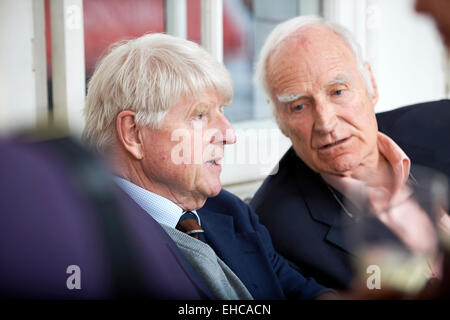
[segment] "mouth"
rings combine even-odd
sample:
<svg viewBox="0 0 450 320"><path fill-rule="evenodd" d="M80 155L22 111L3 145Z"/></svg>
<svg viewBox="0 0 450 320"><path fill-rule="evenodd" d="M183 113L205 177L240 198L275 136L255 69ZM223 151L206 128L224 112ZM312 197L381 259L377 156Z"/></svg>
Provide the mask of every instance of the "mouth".
<svg viewBox="0 0 450 320"><path fill-rule="evenodd" d="M321 150L324 150L329 149L336 146L346 142L347 141L352 137L348 137L328 144L323 145L317 149Z"/></svg>

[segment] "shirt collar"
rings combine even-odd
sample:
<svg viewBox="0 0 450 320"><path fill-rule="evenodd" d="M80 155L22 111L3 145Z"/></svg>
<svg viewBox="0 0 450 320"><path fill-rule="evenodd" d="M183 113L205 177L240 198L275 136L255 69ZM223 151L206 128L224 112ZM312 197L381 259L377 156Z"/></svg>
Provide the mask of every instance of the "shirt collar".
<svg viewBox="0 0 450 320"><path fill-rule="evenodd" d="M180 218L185 211L172 201L150 191L142 188L131 182L123 178L114 175L114 180L119 186L125 192L143 209L159 223L175 228ZM197 216L200 226L201 224L200 219L196 211L192 211Z"/></svg>
<svg viewBox="0 0 450 320"><path fill-rule="evenodd" d="M411 163L410 160L405 153L393 140L383 133L379 132L378 135L378 139L377 143L380 153L383 154L392 167L394 173L394 177L397 189L403 186L407 181L409 176Z"/></svg>

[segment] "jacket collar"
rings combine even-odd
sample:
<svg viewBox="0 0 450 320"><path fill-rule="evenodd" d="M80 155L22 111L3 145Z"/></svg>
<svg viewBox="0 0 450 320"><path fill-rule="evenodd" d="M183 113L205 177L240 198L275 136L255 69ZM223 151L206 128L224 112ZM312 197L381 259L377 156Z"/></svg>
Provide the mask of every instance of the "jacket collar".
<svg viewBox="0 0 450 320"><path fill-rule="evenodd" d="M257 236L255 232L237 232L235 226L233 217L227 214L214 211L209 208L198 210L198 212L202 220L202 225L204 229L207 242L209 243L216 253L233 271L238 272L232 266L237 267L239 270L240 260L235 259L238 254L243 253L253 253L259 251L256 238ZM255 241L248 241L254 238Z"/></svg>
<svg viewBox="0 0 450 320"><path fill-rule="evenodd" d="M335 245L349 253L354 255L355 253L347 238L347 234L350 234L351 228L355 222L348 216L344 212L341 206L323 180L320 175L311 170L295 153L292 147L288 152L290 152L290 163L287 169L294 173L295 180L300 182L296 184L308 208L311 215L314 220L330 227L325 240ZM342 198L336 190L335 195Z"/></svg>
<svg viewBox="0 0 450 320"><path fill-rule="evenodd" d="M295 180L303 182L297 184L298 188L301 193L313 219L330 227L325 240L342 249L353 256L357 256L357 247L353 245L356 230L358 221L357 219L357 208L351 207L351 203L345 202L344 197L338 191L328 188L326 183L319 174L312 171L295 153L291 147L291 149L294 155L291 160L292 167L289 170L295 171ZM370 232L375 235L382 234L386 237L391 237L396 238L396 236L379 221L376 219L371 221L371 228ZM342 205L346 206L348 212L356 214L353 218L348 216L343 210ZM340 203L336 198L340 199Z"/></svg>

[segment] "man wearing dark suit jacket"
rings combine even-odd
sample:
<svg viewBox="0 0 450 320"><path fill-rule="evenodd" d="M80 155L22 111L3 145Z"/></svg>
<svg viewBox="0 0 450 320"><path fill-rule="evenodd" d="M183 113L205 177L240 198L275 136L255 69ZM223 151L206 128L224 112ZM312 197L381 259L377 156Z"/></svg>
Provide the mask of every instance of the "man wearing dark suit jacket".
<svg viewBox="0 0 450 320"><path fill-rule="evenodd" d="M149 34L120 45L112 50L99 64L89 83L85 113L87 119L83 139L107 158L114 172L117 184L141 207L161 225L175 242L206 284L214 297L220 299L283 299L288 298L313 299L328 291L312 279L305 278L274 251L268 232L258 221L252 209L236 197L221 191L220 175L224 146L235 142L234 131L223 113L223 107L229 103L232 97L232 81L225 67L195 43L163 34ZM203 207L208 198L213 198Z"/></svg>
<svg viewBox="0 0 450 320"><path fill-rule="evenodd" d="M345 289L350 287L355 275L354 264L357 254L355 244L349 242L347 236L355 226L354 210L361 204L370 205L370 209L380 217L374 227L398 238L412 250L422 251L427 235L431 238L429 250L433 249L435 236L424 233L425 227L413 228L407 224L414 219L423 219L424 225L429 223L421 209L408 210L417 203L410 196L412 192L409 186L411 161L448 171L448 151L440 151L441 158L424 143L432 140L430 131L424 135L423 122L432 117L435 122L445 121L429 109L425 114L423 106L403 109L382 115L379 130L374 110L378 98L377 87L369 65L363 61L357 45L349 33L341 27L314 17L297 17L281 24L272 31L262 49L257 68L257 77L272 102L275 117L281 130L292 142L292 146L280 161L278 171L266 179L251 201L251 205L271 234L276 249L303 272L314 277L328 286ZM448 117L448 100L430 106ZM402 130L411 125L414 120L415 132L409 136ZM397 219L389 208L398 208L401 219ZM443 214L440 222L449 226L448 215ZM448 138L436 134L436 142L444 140ZM430 262L432 272L440 267ZM420 232L414 234L413 229Z"/></svg>
<svg viewBox="0 0 450 320"><path fill-rule="evenodd" d="M311 275L320 282L336 288L348 288L354 275L352 260L352 250L346 243L341 219L347 219L340 207L319 175L306 166L291 147L279 162L279 169L277 173L268 177L252 199L251 205L259 215L261 221L270 231L276 250L301 268L304 274ZM430 148L430 140L434 139L434 145L450 145L449 136L442 134L450 122L450 100L443 100L430 103L425 103L377 114L380 131L391 137L409 155L413 163L425 165L443 172L450 178L450 156L448 148Z"/></svg>

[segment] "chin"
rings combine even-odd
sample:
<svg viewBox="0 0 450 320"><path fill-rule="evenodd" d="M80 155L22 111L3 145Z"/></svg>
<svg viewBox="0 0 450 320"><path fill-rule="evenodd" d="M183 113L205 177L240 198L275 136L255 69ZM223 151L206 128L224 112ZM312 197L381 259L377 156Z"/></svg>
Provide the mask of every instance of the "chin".
<svg viewBox="0 0 450 320"><path fill-rule="evenodd" d="M220 192L222 188L222 186L220 182L214 182L216 183L211 183L208 187L207 191L205 192L205 196L208 198L214 197L218 195Z"/></svg>
<svg viewBox="0 0 450 320"><path fill-rule="evenodd" d="M220 192L222 188L222 187L220 184L216 189L215 187L213 191L212 191L210 196L208 197L213 197L217 196Z"/></svg>
<svg viewBox="0 0 450 320"><path fill-rule="evenodd" d="M350 172L358 166L359 162L354 160L355 159L339 159L339 161L336 161L332 163L329 167L332 171L339 175L343 175L348 172Z"/></svg>

